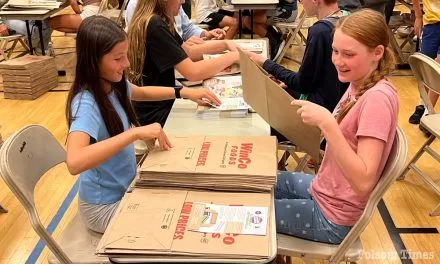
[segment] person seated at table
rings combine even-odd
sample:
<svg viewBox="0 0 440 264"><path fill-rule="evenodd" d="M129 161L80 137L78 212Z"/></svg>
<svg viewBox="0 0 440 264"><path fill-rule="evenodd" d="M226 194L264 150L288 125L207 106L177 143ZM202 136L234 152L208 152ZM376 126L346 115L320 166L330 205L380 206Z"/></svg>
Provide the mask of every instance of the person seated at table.
<svg viewBox="0 0 440 264"><path fill-rule="evenodd" d="M257 54L249 53L251 59L260 65L277 79L286 84L286 91L295 98L300 99L305 99L323 106L332 112L348 85L342 83L338 80L337 71L331 60L332 54L332 45L334 25L339 18L348 14L346 11L341 11L338 7L336 0L304 0L304 10L307 16L317 16L318 21L309 28L304 56L298 72L292 71L276 63Z"/></svg>
<svg viewBox="0 0 440 264"><path fill-rule="evenodd" d="M77 33L79 26L84 19L88 17L96 15L98 13L101 0L84 0L82 5L79 4L77 0L70 0L70 5L73 10L76 14L63 14L51 17L49 20L49 24L52 29L63 32L68 33Z"/></svg>
<svg viewBox="0 0 440 264"><path fill-rule="evenodd" d="M82 216L88 228L97 232L103 233L116 210L123 195L135 176L136 172L135 154L133 144L134 140L157 140L161 148L166 150L172 147L160 124L156 123L139 127L130 100L143 101L153 101L174 99L180 90L180 96L199 102L204 98L215 104L220 103L217 97L207 89L190 89L186 87L176 91L173 87L139 87L126 81L124 72L129 66L127 55L129 45L126 34L116 23L107 18L100 16L94 16L85 19L80 25L76 41L76 48L77 58L75 79L69 92L65 111L69 130L67 138L67 151L66 160L69 171L73 175L80 174L79 193L79 212Z"/></svg>
<svg viewBox="0 0 440 264"><path fill-rule="evenodd" d="M49 25L48 20L42 20L42 27L43 43L45 50L46 55L54 55L52 48L50 44L51 36L53 30ZM36 25L34 20L30 20L29 22L31 34L32 47L33 47L35 54L39 55L42 54L41 45L39 34L39 30ZM27 32L26 25L25 21L19 20L5 20L4 22L11 31L21 35L27 36ZM29 46L28 38L25 36L24 40Z"/></svg>
<svg viewBox="0 0 440 264"><path fill-rule="evenodd" d="M253 32L262 37L268 38L271 50L271 59L275 60L279 55L285 44L285 41L282 33L279 32L273 27L274 23L281 22L285 22L287 23L294 22L297 16L297 0L280 0L278 5L276 9L272 10L253 10L253 26L252 28L250 14L246 12L243 21L243 26L251 31L253 27Z"/></svg>
<svg viewBox="0 0 440 264"><path fill-rule="evenodd" d="M129 73L129 80L136 84L149 85L172 86L175 84L175 76L174 69L178 70L185 78L191 81L200 81L211 77L228 67L239 60L238 52L229 52L216 58L194 62L189 54L188 46L175 31L174 22L173 17L178 14L181 4L181 0L150 0L148 1L139 1L131 22L128 29L128 37L130 44L128 55L131 65ZM164 102L146 103L135 102L134 106L138 119L141 125L150 124L156 122L164 125L173 104L174 100L162 101Z"/></svg>
<svg viewBox="0 0 440 264"><path fill-rule="evenodd" d="M238 27L238 20L234 16L234 12L229 11L221 9L217 6L216 0L195 0L195 8L196 12L197 22L201 24L207 24L210 29L228 27L226 34L226 39L233 39L237 33Z"/></svg>
<svg viewBox="0 0 440 264"><path fill-rule="evenodd" d="M419 0L413 0L413 7L415 14L415 19L414 28L416 35L420 38L421 36L421 53L426 55L440 63L440 2L435 3L434 1L424 0L422 1L424 14L422 11ZM410 116L409 121L412 124L420 124L420 121L423 116L428 114L427 108L424 104L422 98L416 107L414 113ZM437 102L439 95L434 92L427 89L429 99L432 105L435 106ZM428 137L432 134L423 127L419 125L419 129Z"/></svg>
<svg viewBox="0 0 440 264"><path fill-rule="evenodd" d="M360 217L375 186L380 178L391 150L398 122L399 99L395 88L386 78L393 68L395 63L394 56L389 44L390 38L384 17L379 13L365 8L339 20L334 35L332 60L336 67L339 80L346 82L350 82L350 86L341 99L333 113L318 104L303 100L295 100L291 104L299 107L297 112L306 124L318 127L327 142L326 152L317 176L297 172L279 171L275 188L275 207L277 232L324 243L337 244L341 243L347 234Z"/></svg>
<svg viewBox="0 0 440 264"><path fill-rule="evenodd" d="M191 22L182 8L180 8L178 15L174 17L175 21L175 28L177 32L187 45L192 60L199 60L203 59L203 54L217 54L227 50L236 51L236 44L228 40L223 40L226 34L224 30L218 28L208 31L202 29ZM138 0L131 0L127 6L125 18L127 28L131 23L132 19ZM213 41L206 42L206 40L217 40Z"/></svg>

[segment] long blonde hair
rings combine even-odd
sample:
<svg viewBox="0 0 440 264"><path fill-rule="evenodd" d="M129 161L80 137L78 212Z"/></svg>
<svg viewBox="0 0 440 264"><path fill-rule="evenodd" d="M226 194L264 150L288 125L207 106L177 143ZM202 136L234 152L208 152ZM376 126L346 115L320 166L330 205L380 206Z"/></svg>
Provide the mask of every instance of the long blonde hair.
<svg viewBox="0 0 440 264"><path fill-rule="evenodd" d="M142 79L142 75L146 53L147 28L151 18L155 15L159 16L168 25L171 32L174 33L174 17L168 14L165 0L138 0L135 11L133 15L133 18L128 28L128 38L129 42L128 57L131 66L128 71L128 79L132 82L143 86Z"/></svg>
<svg viewBox="0 0 440 264"><path fill-rule="evenodd" d="M374 49L381 44L385 47L383 57L379 60L378 67L372 72L370 76L366 78L360 86L355 96L356 99L345 105L338 116L338 122L341 122L348 112L359 98L369 89L374 86L377 82L385 78L395 67L395 60L393 52L389 46L390 38L387 25L383 16L379 13L370 9L363 9L345 17L341 18L334 29L339 30L346 35L350 36L370 49Z"/></svg>

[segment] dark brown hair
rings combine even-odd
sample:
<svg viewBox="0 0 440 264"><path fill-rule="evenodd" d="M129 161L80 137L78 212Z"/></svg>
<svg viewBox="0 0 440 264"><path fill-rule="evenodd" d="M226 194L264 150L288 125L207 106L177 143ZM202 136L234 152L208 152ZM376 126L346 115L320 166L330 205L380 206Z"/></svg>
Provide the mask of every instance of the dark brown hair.
<svg viewBox="0 0 440 264"><path fill-rule="evenodd" d="M76 52L77 58L75 79L68 95L65 113L69 129L72 122L75 118L76 113L72 113L72 100L79 94L84 91L89 91L93 96L99 108L100 112L110 136L114 136L125 131L122 122L114 107L110 101L101 84L99 64L104 55L109 53L117 44L127 39L126 34L117 24L109 19L102 16L92 16L84 20L81 24L78 31L76 41ZM111 84L112 90L115 94L126 114L130 123L134 125L138 125L127 91L127 84L124 73L121 81ZM81 97L78 102L81 103Z"/></svg>

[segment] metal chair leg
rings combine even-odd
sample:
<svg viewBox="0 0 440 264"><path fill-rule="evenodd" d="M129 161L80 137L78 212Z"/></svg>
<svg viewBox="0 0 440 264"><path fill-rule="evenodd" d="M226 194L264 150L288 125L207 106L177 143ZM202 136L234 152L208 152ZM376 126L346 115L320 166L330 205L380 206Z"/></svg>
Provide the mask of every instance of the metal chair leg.
<svg viewBox="0 0 440 264"><path fill-rule="evenodd" d="M397 180L404 180L406 174L422 155L425 151L425 147L430 145L435 139L435 137L434 135L430 135L432 136L427 140L413 157L410 161L407 166L397 178Z"/></svg>

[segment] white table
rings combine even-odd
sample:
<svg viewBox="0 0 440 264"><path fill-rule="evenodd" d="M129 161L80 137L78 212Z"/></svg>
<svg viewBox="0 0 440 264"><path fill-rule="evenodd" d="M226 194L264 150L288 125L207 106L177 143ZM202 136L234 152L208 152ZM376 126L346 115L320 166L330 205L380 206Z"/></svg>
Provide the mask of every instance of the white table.
<svg viewBox="0 0 440 264"><path fill-rule="evenodd" d="M43 57L45 54L45 49L43 40L42 29L42 21L49 18L51 16L60 11L69 5L69 1L63 0L59 8L51 10L30 10L22 9L24 10L3 11L5 10L0 11L0 17L5 20L22 20L26 22L26 26L28 38L28 43L31 55L33 54L33 50L31 38L31 33L29 23L30 20L35 20L35 24L37 25L39 32L40 43Z"/></svg>
<svg viewBox="0 0 440 264"><path fill-rule="evenodd" d="M165 124L164 129L167 134L182 135L215 135L238 136L259 136L270 135L270 126L256 113L250 113L247 117L239 118L228 118L210 119L204 120L196 118L196 109L197 105L193 101L181 99L177 99L174 104L167 120Z"/></svg>

